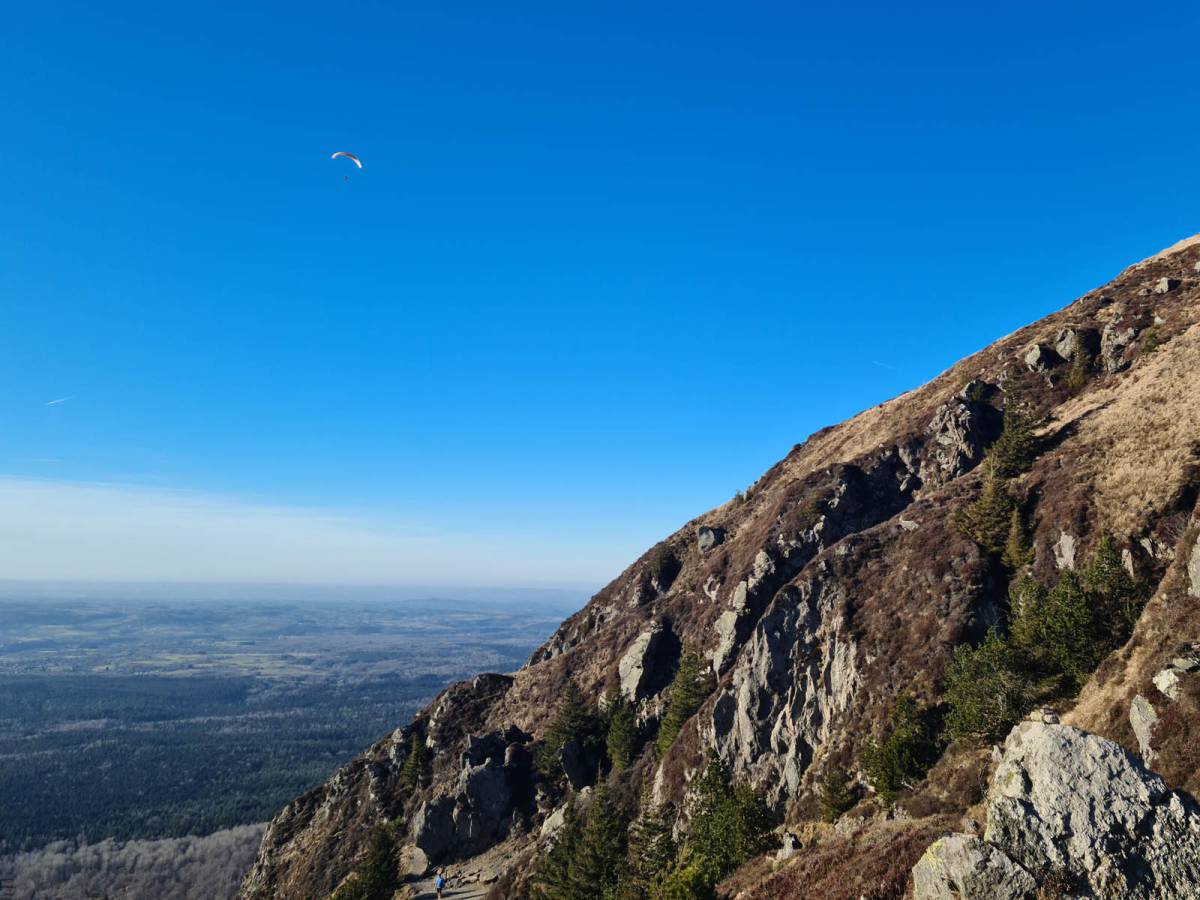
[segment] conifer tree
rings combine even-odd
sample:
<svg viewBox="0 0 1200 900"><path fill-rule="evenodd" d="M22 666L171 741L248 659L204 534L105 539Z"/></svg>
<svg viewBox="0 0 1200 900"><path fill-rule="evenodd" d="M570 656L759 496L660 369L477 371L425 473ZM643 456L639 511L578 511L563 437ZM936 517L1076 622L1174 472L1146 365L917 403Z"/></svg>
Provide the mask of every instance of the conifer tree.
<svg viewBox="0 0 1200 900"><path fill-rule="evenodd" d="M626 768L632 760L636 742L636 717L632 706L622 698L617 698L610 707L606 746L608 757L614 769L619 770Z"/></svg>
<svg viewBox="0 0 1200 900"><path fill-rule="evenodd" d="M935 758L936 746L921 709L909 694L901 694L895 699L890 716L891 732L883 742L870 741L863 752L861 762L868 781L889 808L900 788L910 786L924 775Z"/></svg>
<svg viewBox="0 0 1200 900"><path fill-rule="evenodd" d="M1031 686L1025 674L1020 653L993 628L978 647L958 646L945 678L945 699L949 709L945 725L951 738L967 735L1002 736L1027 710L1031 701Z"/></svg>
<svg viewBox="0 0 1200 900"><path fill-rule="evenodd" d="M621 810L612 800L605 783L601 782L597 787L569 867L569 876L575 898L579 900L614 896L625 867L627 830L627 819Z"/></svg>
<svg viewBox="0 0 1200 900"><path fill-rule="evenodd" d="M402 787L410 792L414 791L419 788L425 777L429 761L429 752L423 737L419 732L414 731L410 739L410 747L409 752L401 768L399 779Z"/></svg>
<svg viewBox="0 0 1200 900"><path fill-rule="evenodd" d="M1108 646L1098 646L1095 631L1095 618L1092 602L1076 574L1064 569L1057 584L1048 593L1043 607L1039 631L1043 640L1045 652L1058 671L1081 684L1108 651Z"/></svg>
<svg viewBox="0 0 1200 900"><path fill-rule="evenodd" d="M687 806L692 825L686 844L687 857L692 860L700 859L720 878L730 873L739 865L767 848L772 825L770 815L764 799L747 784L733 781L728 765L714 752L710 750L706 769L693 783Z"/></svg>
<svg viewBox="0 0 1200 900"><path fill-rule="evenodd" d="M688 648L682 653L677 671L668 691L667 707L662 720L656 742L656 748L659 758L665 756L684 725L699 708L708 692L708 676L701 657L696 651Z"/></svg>
<svg viewBox="0 0 1200 900"><path fill-rule="evenodd" d="M848 777L844 770L828 767L822 776L820 784L821 797L820 802L822 821L829 823L835 822L844 813L854 805L855 801L854 793L850 786Z"/></svg>
<svg viewBox="0 0 1200 900"><path fill-rule="evenodd" d="M1019 504L1014 503L1010 515L1008 532L1005 543L1002 558L1003 562L1011 569L1015 571L1029 564L1032 560L1032 548L1030 547L1023 518Z"/></svg>
<svg viewBox="0 0 1200 900"><path fill-rule="evenodd" d="M586 745L596 740L597 720L579 688L573 681L568 681L557 707L555 717L534 755L535 765L543 775L553 778L561 774L561 761L559 755L564 745L572 739Z"/></svg>
<svg viewBox="0 0 1200 900"><path fill-rule="evenodd" d="M659 900L665 878L675 863L677 848L672 836L672 831L660 807L654 804L648 784L642 795L641 813L629 828L627 863L618 896L621 900Z"/></svg>
<svg viewBox="0 0 1200 900"><path fill-rule="evenodd" d="M1037 455L1039 443L1034 432L1035 422L1026 404L1019 396L1013 395L1006 402L1001 433L995 442L988 448L987 457L999 478L1010 478L1028 470Z"/></svg>
<svg viewBox="0 0 1200 900"><path fill-rule="evenodd" d="M568 799L564 812L563 824L555 834L553 847L543 858L532 879L532 896L537 900L576 900L571 874L571 865L578 851L581 834L581 825L574 796Z"/></svg>
<svg viewBox="0 0 1200 900"><path fill-rule="evenodd" d="M1099 542L1082 577L1085 589L1093 596L1095 609L1098 619L1097 637L1109 641L1115 646L1123 643L1128 637L1140 611L1141 605L1138 587L1126 569L1109 536L1105 535Z"/></svg>
<svg viewBox="0 0 1200 900"><path fill-rule="evenodd" d="M1005 479L1000 473L999 468L989 457L983 464L983 484L979 495L974 501L958 510L955 516L955 523L963 533L988 553L1000 554L1004 551L1011 523L1012 513L1016 506Z"/></svg>
<svg viewBox="0 0 1200 900"><path fill-rule="evenodd" d="M395 837L394 827L390 825L380 825L372 832L371 840L366 858L357 867L349 879L334 894L331 900L390 900L400 885L398 846Z"/></svg>

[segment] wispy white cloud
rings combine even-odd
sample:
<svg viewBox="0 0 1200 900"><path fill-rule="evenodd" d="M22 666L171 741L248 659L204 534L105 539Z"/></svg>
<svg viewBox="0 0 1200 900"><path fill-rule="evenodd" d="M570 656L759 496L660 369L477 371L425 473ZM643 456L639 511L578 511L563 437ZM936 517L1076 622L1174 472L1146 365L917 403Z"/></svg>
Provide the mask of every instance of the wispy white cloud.
<svg viewBox="0 0 1200 900"><path fill-rule="evenodd" d="M75 399L76 395L69 395L50 400L44 403L45 406L54 406L62 404L71 400Z"/></svg>
<svg viewBox="0 0 1200 900"><path fill-rule="evenodd" d="M537 539L509 533L499 525L495 531L467 533L431 525L385 521L345 512L261 504L238 498L138 485L0 476L0 578L37 580L237 581L374 583L385 582L499 585L596 583L613 573L612 562L588 551L584 540Z"/></svg>

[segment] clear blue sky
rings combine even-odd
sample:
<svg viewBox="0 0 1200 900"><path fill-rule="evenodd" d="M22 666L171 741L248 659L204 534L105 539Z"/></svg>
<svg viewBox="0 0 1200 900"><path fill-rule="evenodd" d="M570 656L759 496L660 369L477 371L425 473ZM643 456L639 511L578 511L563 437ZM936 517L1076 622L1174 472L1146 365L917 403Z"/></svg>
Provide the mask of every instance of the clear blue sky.
<svg viewBox="0 0 1200 900"><path fill-rule="evenodd" d="M600 583L660 536L747 484L810 432L925 381L965 354L1064 304L1133 261L1200 229L1200 133L1195 4L858 4L572 3L72 4L8 4L0 47L0 310L0 529L10 538L0 568L19 577L339 578ZM242 568L224 566L218 532L253 550ZM326 526L352 548L321 556ZM362 156L363 172L328 156L341 148ZM288 526L315 527L297 542Z"/></svg>

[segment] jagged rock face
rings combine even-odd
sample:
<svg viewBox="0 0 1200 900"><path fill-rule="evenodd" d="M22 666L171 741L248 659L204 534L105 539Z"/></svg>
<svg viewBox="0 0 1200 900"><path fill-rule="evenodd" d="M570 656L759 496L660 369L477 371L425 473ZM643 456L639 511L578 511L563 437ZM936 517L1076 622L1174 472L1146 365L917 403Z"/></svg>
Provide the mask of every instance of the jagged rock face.
<svg viewBox="0 0 1200 900"><path fill-rule="evenodd" d="M990 793L984 842L964 835L935 843L913 870L915 900L960 897L964 900L983 900L997 896L1032 897L1029 874L1067 873L1092 896L1169 900L1194 898L1200 879L1200 812L1191 799L1167 789L1162 780L1115 743L1068 726L1023 722L1010 732ZM990 893L998 883L1022 889L1010 894Z"/></svg>
<svg viewBox="0 0 1200 900"><path fill-rule="evenodd" d="M981 460L987 446L1000 431L1000 417L994 408L983 403L956 396L936 411L927 429L930 439L919 473L922 484L928 487L943 484L967 472ZM988 387L978 382L974 387L980 393Z"/></svg>
<svg viewBox="0 0 1200 900"><path fill-rule="evenodd" d="M981 633L998 615L988 596L989 566L975 547L955 533L944 534L933 525L912 531L890 523L844 541L812 562L796 580L777 593L738 656L737 662L701 720L701 734L741 775L762 786L772 804L782 811L789 800L798 796L806 772L831 743L843 748L859 746L847 719L860 717L878 702L874 686L897 679L911 680L921 668L920 678L933 682L947 659L948 651L965 633ZM897 620L892 603L896 597L928 598L912 616ZM931 542L944 548L937 562L921 566L896 565L892 562L923 557ZM864 583L874 584L877 591L863 594L856 589ZM912 513L925 520L923 504Z"/></svg>
<svg viewBox="0 0 1200 900"><path fill-rule="evenodd" d="M1027 502L1034 575L1050 583L1062 568L1083 567L1101 533L1112 534L1139 578L1156 587L1128 647L1105 662L1066 721L1151 753L1170 785L1200 789L1200 673L1171 665L1180 641L1200 642L1200 558L1193 532L1200 420L1200 242L1191 242L1135 266L1061 311L982 350L924 386L811 436L733 500L694 519L644 554L572 616L512 676L485 675L444 691L410 726L379 742L319 789L288 805L270 826L242 897L323 897L346 875L376 823L396 820L438 861L536 834L564 800L559 789L540 780L527 763L570 679L593 704L621 693L634 704L641 734L652 738L681 648L695 648L711 662L714 690L660 764L647 746L633 772L652 772L659 798L678 810L706 750L717 749L792 822L812 808L815 775L828 760L849 769L867 740L881 736L896 693L908 691L927 704L940 701L940 677L957 644L981 635L1006 603L1006 574L960 534L954 514L979 491L983 453L999 431L1007 398L1019 395L1045 420L1045 449L1014 487ZM429 781L409 796L398 779L414 731L424 736L433 757ZM939 799L935 815L961 816L967 800ZM1142 708L1130 718L1137 695L1155 712ZM1172 287L1164 294L1152 290L1164 277ZM1082 351L1096 366L1074 366ZM1151 327L1158 348L1146 353Z"/></svg>

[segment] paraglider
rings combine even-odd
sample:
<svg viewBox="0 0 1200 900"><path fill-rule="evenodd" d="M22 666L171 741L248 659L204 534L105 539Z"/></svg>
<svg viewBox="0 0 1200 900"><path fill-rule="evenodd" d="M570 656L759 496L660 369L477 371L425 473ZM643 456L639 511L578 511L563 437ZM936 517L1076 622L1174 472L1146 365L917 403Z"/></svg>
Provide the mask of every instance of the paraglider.
<svg viewBox="0 0 1200 900"><path fill-rule="evenodd" d="M363 167L361 161L354 155L345 151L337 151L332 154L331 159L335 159L339 157L344 157L350 160L361 170Z"/></svg>

